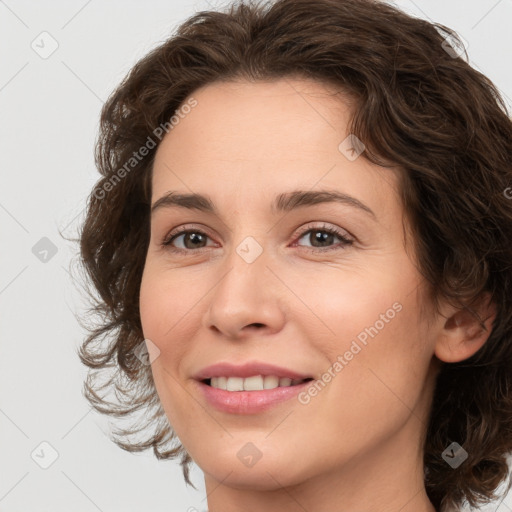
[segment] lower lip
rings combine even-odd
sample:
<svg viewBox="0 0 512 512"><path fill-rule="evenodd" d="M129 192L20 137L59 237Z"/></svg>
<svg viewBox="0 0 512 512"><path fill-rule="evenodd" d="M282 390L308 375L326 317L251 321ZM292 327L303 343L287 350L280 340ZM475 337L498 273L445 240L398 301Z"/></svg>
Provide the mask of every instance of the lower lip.
<svg viewBox="0 0 512 512"><path fill-rule="evenodd" d="M308 381L292 386L256 391L229 391L216 388L199 381L195 381L209 404L221 411L233 414L254 414L268 410L272 407L291 399L303 390L312 381Z"/></svg>

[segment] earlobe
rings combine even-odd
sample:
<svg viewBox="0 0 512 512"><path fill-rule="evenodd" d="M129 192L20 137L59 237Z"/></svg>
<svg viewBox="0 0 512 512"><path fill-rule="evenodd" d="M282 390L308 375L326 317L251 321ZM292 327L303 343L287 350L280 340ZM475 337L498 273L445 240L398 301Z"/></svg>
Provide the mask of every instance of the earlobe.
<svg viewBox="0 0 512 512"><path fill-rule="evenodd" d="M496 316L496 305L490 299L490 294L487 292L482 295L477 307L473 309L474 313L470 309L454 309L451 315L446 320L442 329L437 338L435 349L435 354L441 361L449 363L462 361L474 355L485 343L490 336L494 320ZM480 316L485 326L484 330L474 312Z"/></svg>

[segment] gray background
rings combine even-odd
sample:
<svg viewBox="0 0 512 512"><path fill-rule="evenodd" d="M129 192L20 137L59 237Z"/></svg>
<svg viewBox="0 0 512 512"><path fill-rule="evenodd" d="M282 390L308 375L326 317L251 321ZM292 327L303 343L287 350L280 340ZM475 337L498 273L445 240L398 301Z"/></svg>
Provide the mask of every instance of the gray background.
<svg viewBox="0 0 512 512"><path fill-rule="evenodd" d="M171 34L177 25L196 11L224 4L213 0L121 1L80 0L39 2L0 0L0 137L2 184L0 191L0 223L2 242L0 257L0 433L0 512L113 512L206 510L206 503L201 471L195 467L191 476L199 491L185 486L178 462L158 462L150 452L135 455L123 451L107 439L107 422L91 410L80 392L86 372L74 353L85 335L72 313L83 311L85 302L72 283L68 268L77 248L59 236L58 230L73 238L82 219L85 200L98 177L94 166L93 151L101 104L135 62ZM508 104L512 106L512 69L510 59L512 44L512 0L402 0L394 2L408 13L453 27L467 41L470 61L499 87ZM42 469L33 458L49 463L52 450L39 443L48 442L59 455L48 469ZM512 492L504 501L484 510L512 511ZM44 59L30 45L39 45L39 52L51 50L52 38L59 44L56 52ZM52 36L39 36L45 30Z"/></svg>

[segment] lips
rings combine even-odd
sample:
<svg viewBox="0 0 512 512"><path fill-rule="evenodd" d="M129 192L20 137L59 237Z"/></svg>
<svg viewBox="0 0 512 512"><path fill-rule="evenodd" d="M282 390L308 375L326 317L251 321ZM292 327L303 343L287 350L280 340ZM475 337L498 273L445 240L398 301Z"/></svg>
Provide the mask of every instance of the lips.
<svg viewBox="0 0 512 512"><path fill-rule="evenodd" d="M254 361L240 365L224 362L215 364L204 368L194 375L195 387L208 405L224 413L237 415L260 414L272 408L292 403L292 399L298 395L309 384L313 377L295 370L262 362Z"/></svg>
<svg viewBox="0 0 512 512"><path fill-rule="evenodd" d="M245 415L260 414L276 407L286 407L286 404L296 405L293 399L311 383L306 381L296 385L283 387L279 387L271 389L245 391L232 391L220 389L207 385L202 381L193 381L195 389L199 395L203 397L206 407L211 407L223 413L227 413L231 415Z"/></svg>
<svg viewBox="0 0 512 512"><path fill-rule="evenodd" d="M248 362L242 365L236 365L231 363L225 362L218 363L204 368L197 373L194 377L196 380L203 381L209 380L213 377L233 377L246 378L259 375L266 376L274 376L280 379L285 378L298 381L313 378L311 375L305 374L286 368L267 363L255 361L256 362Z"/></svg>

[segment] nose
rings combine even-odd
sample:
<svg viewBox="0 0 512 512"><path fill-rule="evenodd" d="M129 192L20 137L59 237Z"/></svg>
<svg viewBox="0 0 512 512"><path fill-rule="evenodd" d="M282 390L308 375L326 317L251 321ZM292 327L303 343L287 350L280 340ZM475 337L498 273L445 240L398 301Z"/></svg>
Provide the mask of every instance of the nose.
<svg viewBox="0 0 512 512"><path fill-rule="evenodd" d="M210 303L203 318L203 324L206 328L231 339L239 340L253 335L257 330L259 334L272 334L281 330L285 320L283 285L275 275L275 271L269 268L265 251L254 261L248 263L234 250L225 261L226 265L221 278L208 295Z"/></svg>

